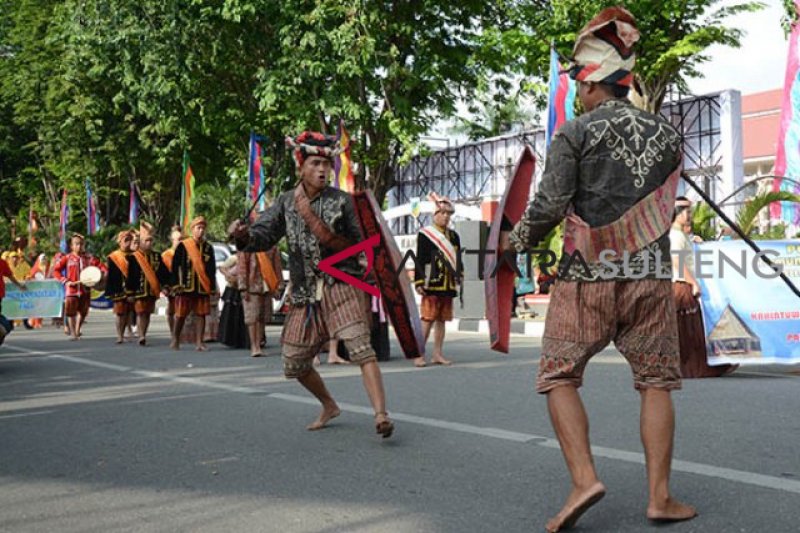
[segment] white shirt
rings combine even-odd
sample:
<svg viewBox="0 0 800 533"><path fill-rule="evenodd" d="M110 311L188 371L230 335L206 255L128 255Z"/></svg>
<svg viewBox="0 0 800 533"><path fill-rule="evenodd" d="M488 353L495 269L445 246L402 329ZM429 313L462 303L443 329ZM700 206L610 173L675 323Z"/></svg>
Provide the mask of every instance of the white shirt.
<svg viewBox="0 0 800 533"><path fill-rule="evenodd" d="M694 258L693 254L694 248L687 235L680 229L673 227L670 230L669 236L670 240L670 247L673 258L681 258L676 252L683 251L683 264L690 272L694 273ZM679 268L673 268L672 277L673 282L678 281L686 281L684 277L684 270L679 272Z"/></svg>

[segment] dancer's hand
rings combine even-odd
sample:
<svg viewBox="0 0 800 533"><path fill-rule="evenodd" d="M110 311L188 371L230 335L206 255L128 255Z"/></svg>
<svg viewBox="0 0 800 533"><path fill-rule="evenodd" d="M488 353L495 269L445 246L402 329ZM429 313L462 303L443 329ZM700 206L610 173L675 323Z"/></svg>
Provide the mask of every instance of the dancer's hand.
<svg viewBox="0 0 800 533"><path fill-rule="evenodd" d="M229 225L227 232L230 239L236 243L238 249L240 243L245 244L249 241L250 234L249 233L249 226L245 220L237 219Z"/></svg>

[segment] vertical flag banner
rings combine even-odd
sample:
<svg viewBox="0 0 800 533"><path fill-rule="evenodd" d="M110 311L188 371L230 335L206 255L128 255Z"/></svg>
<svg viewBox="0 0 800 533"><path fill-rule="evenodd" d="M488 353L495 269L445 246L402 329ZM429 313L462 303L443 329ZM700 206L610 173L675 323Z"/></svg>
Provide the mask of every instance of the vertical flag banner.
<svg viewBox="0 0 800 533"><path fill-rule="evenodd" d="M251 214L251 219L254 220L258 213L266 209L266 199L261 193L266 185L264 177L264 173L262 159L262 148L259 142L263 138L251 132L249 152L248 179L249 186L247 192L247 202L249 206L259 198L258 204Z"/></svg>
<svg viewBox="0 0 800 533"><path fill-rule="evenodd" d="M337 139L341 152L334 160L334 172L333 187L352 194L355 190L355 179L352 171L351 148L350 136L345 128L343 120L340 120L337 133Z"/></svg>
<svg viewBox="0 0 800 533"><path fill-rule="evenodd" d="M67 192L65 188L62 193L62 202L60 214L60 228L59 232L60 242L60 250L63 254L68 252L67 237L67 229L69 214L69 209L67 201Z"/></svg>
<svg viewBox="0 0 800 533"><path fill-rule="evenodd" d="M554 47L551 47L550 60L550 74L547 111L548 119L546 127L546 147L550 146L552 136L563 123L574 118L574 107L576 95L576 83L566 73L562 74L558 55Z"/></svg>
<svg viewBox="0 0 800 533"><path fill-rule="evenodd" d="M183 175L181 199L181 225L185 234L189 234L191 220L194 216L194 187L195 181L189 158L188 152L184 150L183 163Z"/></svg>
<svg viewBox="0 0 800 533"><path fill-rule="evenodd" d="M129 224L133 225L138 222L140 208L139 203L139 199L137 193L137 188L135 182L131 182L130 185L129 217Z"/></svg>
<svg viewBox="0 0 800 533"><path fill-rule="evenodd" d="M782 108L774 174L776 177L773 181L773 191L786 191L800 194L800 187L782 178L790 178L796 181L800 181L800 59L798 55L800 44L800 24L795 23L791 32L785 77ZM786 202L776 202L770 205L770 214L772 219L781 219L788 224L800 225L800 207L796 203ZM800 13L800 0L795 0L795 9Z"/></svg>
<svg viewBox="0 0 800 533"><path fill-rule="evenodd" d="M100 229L99 218L99 214L97 208L96 198L93 193L91 186L90 180L87 178L85 182L87 199L87 235L93 235Z"/></svg>

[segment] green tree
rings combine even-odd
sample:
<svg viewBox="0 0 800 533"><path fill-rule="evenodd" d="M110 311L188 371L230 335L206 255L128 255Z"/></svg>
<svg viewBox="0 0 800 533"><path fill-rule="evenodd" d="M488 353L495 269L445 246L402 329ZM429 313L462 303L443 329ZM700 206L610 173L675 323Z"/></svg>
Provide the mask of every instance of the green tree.
<svg viewBox="0 0 800 533"><path fill-rule="evenodd" d="M634 94L634 101L640 107L655 113L660 109L669 86L673 84L685 91L687 78L702 77L702 64L708 60L707 49L714 44L739 47L743 30L725 26L726 19L739 13L756 11L764 6L758 2L744 2L724 6L720 0L641 0L620 2L616 0L523 0L513 3L511 22L504 27L498 26L487 31L484 40L486 54L493 54L496 60L519 68L524 74L548 79L549 49L551 41L564 56L570 56L577 33L595 15L605 7L622 4L635 16L642 37L636 47L637 59L635 78L641 94Z"/></svg>

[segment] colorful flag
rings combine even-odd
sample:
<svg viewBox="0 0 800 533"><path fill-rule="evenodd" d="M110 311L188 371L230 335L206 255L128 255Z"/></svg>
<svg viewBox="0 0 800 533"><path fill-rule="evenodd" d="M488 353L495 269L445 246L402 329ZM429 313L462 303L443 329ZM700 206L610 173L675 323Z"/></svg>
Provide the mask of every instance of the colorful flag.
<svg viewBox="0 0 800 533"><path fill-rule="evenodd" d="M99 218L99 214L97 208L96 199L92 190L90 181L87 177L85 181L87 200L87 235L93 235L100 229Z"/></svg>
<svg viewBox="0 0 800 533"><path fill-rule="evenodd" d="M552 136L563 123L574 118L574 108L576 93L576 83L565 73L561 74L561 66L559 61L559 57L554 47L551 47L550 62L550 75L548 101L548 120L546 130L546 146L549 147L551 142Z"/></svg>
<svg viewBox="0 0 800 533"><path fill-rule="evenodd" d="M800 35L800 24L795 23L791 35L785 77L782 109L774 173L776 177L773 181L773 191L786 191L800 194L800 186L796 186L792 181L782 178L790 178L796 181L800 181L800 59L799 55ZM790 202L776 202L771 204L770 209L771 219L781 219L788 224L800 224L800 205ZM795 0L795 8L800 14L800 0Z"/></svg>
<svg viewBox="0 0 800 533"><path fill-rule="evenodd" d="M190 234L190 225L191 221L194 217L194 206L195 202L194 195L194 189L195 181L192 169L190 163L188 151L184 151L183 162L183 176L181 198L181 225L185 234Z"/></svg>
<svg viewBox="0 0 800 533"><path fill-rule="evenodd" d="M339 155L334 161L334 172L333 187L349 193L355 192L355 179L352 171L351 148L350 136L345 128L343 120L340 120L337 133L337 140L341 151Z"/></svg>
<svg viewBox="0 0 800 533"><path fill-rule="evenodd" d="M67 200L67 192L65 188L62 193L62 202L60 214L60 228L59 232L60 240L60 249L62 253L68 253L67 236L67 229L69 214L69 208Z"/></svg>
<svg viewBox="0 0 800 533"><path fill-rule="evenodd" d="M258 204L251 213L251 219L254 220L258 213L266 209L266 203L265 196L261 193L266 186L262 160L262 148L259 142L264 139L251 131L249 154L249 164L248 168L249 178L249 186L247 192L247 203L250 207L258 198Z"/></svg>
<svg viewBox="0 0 800 533"><path fill-rule="evenodd" d="M129 224L134 225L138 222L140 208L139 203L139 199L137 194L137 190L135 182L131 182L130 185L129 215Z"/></svg>

